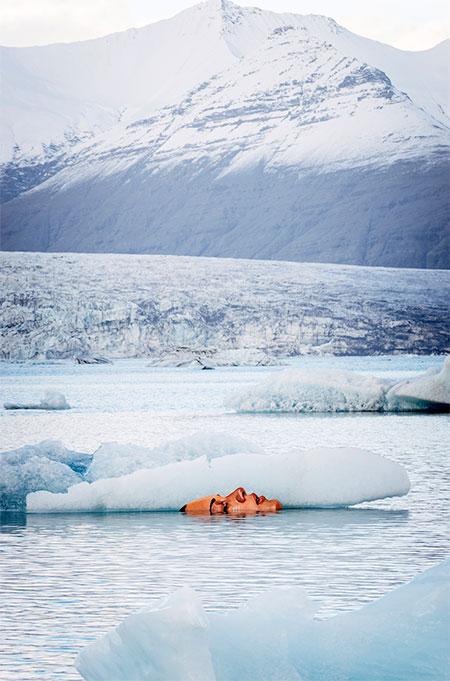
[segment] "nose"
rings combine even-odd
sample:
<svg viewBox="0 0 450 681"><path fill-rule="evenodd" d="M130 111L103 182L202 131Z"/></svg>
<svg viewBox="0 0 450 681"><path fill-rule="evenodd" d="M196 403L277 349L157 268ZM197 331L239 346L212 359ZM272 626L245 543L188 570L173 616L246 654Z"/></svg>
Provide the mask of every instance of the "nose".
<svg viewBox="0 0 450 681"><path fill-rule="evenodd" d="M241 488L238 488L236 496L237 500L242 502L245 501L246 492L244 488L243 487L239 487Z"/></svg>

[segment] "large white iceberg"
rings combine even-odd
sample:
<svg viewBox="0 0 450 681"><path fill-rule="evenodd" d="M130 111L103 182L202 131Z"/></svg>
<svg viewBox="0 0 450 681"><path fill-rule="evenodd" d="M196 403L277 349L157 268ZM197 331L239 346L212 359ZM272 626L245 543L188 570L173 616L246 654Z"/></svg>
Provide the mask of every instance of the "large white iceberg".
<svg viewBox="0 0 450 681"><path fill-rule="evenodd" d="M367 411L371 412L416 410L421 411L436 411L448 410L450 403L450 357L446 357L442 371L433 369L408 381L397 383L378 378L369 374L363 375L349 371L326 369L287 369L269 377L261 383L249 389L242 390L228 398L226 405L240 412L344 412Z"/></svg>
<svg viewBox="0 0 450 681"><path fill-rule="evenodd" d="M279 498L284 508L345 506L382 498L407 494L410 486L407 473L402 466L373 453L357 448L317 448L306 452L293 452L268 456L249 453L240 453L209 459L205 456L148 469L142 469L125 476L80 483L70 487L67 493L56 494L46 491L33 492L27 496L27 508L29 512L157 510L177 510L187 502L204 495L218 493L226 494L241 485L269 498Z"/></svg>
<svg viewBox="0 0 450 681"><path fill-rule="evenodd" d="M0 453L0 509L25 509L26 494L38 490L47 490L53 492L65 492L69 486L84 480L91 482L98 479L122 476L141 469L147 469L178 461L195 459L203 455L210 459L235 453L263 453L260 447L240 437L224 432L205 431L167 442L152 449L130 444L108 443L102 445L92 454L77 452L64 447L60 441L49 440Z"/></svg>
<svg viewBox="0 0 450 681"><path fill-rule="evenodd" d="M16 403L8 402L4 403L4 408L8 410L65 410L71 408L66 399L65 395L59 392L51 391L47 390L39 403Z"/></svg>
<svg viewBox="0 0 450 681"><path fill-rule="evenodd" d="M89 483L102 478L118 477L122 476L140 469L154 468L168 463L194 459L203 455L209 459L236 453L263 453L260 447L240 437L222 432L210 432L197 433L172 441L151 449L131 444L104 443L94 453L92 461L86 472L85 478Z"/></svg>
<svg viewBox="0 0 450 681"><path fill-rule="evenodd" d="M313 620L317 605L312 603L303 588L270 591L250 601L243 607L224 615L206 613L195 593L186 586L156 605L128 617L114 630L81 651L74 664L86 681L254 681L397 681L442 681L449 678L449 611L448 588L450 573L450 559L417 576L410 582L358 610L323 620Z"/></svg>

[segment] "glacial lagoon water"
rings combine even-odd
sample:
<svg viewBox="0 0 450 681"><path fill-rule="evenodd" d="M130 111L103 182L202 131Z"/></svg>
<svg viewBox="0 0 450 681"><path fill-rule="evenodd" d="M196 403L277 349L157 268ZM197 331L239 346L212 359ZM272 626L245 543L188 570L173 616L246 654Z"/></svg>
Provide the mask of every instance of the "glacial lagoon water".
<svg viewBox="0 0 450 681"><path fill-rule="evenodd" d="M334 414L280 415L234 414L223 407L224 400L233 390L256 383L281 368L233 368L210 371L148 368L145 360L122 360L106 366L79 366L68 363L18 364L0 363L1 384L0 401L38 402L46 389L63 391L72 409L65 412L8 412L0 409L1 451L53 438L78 451L92 452L103 442L134 443L150 447L200 431L219 431L243 437L261 446L268 453L308 449L317 445L364 447L405 465L411 480L411 492L405 497L374 502L347 509L285 511L275 516L194 518L175 513L140 513L27 515L20 512L2 512L0 531L0 667L3 679L75 681L80 678L72 663L79 650L115 626L126 616L187 584L198 592L208 612L224 612L244 604L251 596L276 587L304 586L311 597L322 603L319 618L358 608L382 595L448 556L449 422L446 414ZM443 363L442 357L381 357L377 358L300 358L289 363L299 366L351 369L399 380Z"/></svg>

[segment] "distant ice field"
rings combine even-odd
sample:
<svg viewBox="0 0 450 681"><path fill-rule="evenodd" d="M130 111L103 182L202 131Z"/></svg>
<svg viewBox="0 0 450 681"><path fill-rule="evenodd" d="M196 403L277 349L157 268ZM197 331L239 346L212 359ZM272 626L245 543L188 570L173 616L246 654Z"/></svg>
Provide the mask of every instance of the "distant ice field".
<svg viewBox="0 0 450 681"><path fill-rule="evenodd" d="M77 365L70 363L0 363L0 406L5 402L38 403L47 389L62 392L72 408L66 411L0 411L0 452L52 438L77 451L91 453L106 441L152 447L203 431L219 431L244 438L271 455L323 446L362 447L405 466L412 485L407 496L371 502L349 509L291 510L272 517L224 518L190 518L177 513L0 514L0 599L5 603L0 635L4 642L0 655L0 664L7 678L25 678L30 681L79 680L72 661L80 650L118 624L124 617L187 584L196 590L208 612L225 612L241 606L250 597L278 586L304 586L311 597L321 602L320 618L355 609L381 596L450 555L448 536L450 482L448 477L449 417L445 414L396 413L306 414L237 414L223 406L225 399L236 390L248 388L287 367L219 368L213 371L146 367L146 360L120 360L111 365ZM290 367L352 370L398 381L443 364L443 357L396 357L304 357L288 361Z"/></svg>

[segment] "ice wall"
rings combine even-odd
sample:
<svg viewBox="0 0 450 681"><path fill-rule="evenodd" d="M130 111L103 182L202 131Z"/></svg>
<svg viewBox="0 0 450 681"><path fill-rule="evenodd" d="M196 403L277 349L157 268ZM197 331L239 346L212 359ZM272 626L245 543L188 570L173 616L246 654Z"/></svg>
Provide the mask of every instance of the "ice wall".
<svg viewBox="0 0 450 681"><path fill-rule="evenodd" d="M324 621L312 619L318 605L311 602L303 588L270 591L250 601L243 607L226 615L206 614L194 591L185 587L158 604L128 617L114 630L81 651L75 662L76 667L86 681L228 681L235 678L241 681L362 681L442 681L449 678L449 616L448 585L450 577L450 558L418 575L410 582L356 611L342 614Z"/></svg>
<svg viewBox="0 0 450 681"><path fill-rule="evenodd" d="M448 350L448 278L446 272L434 271L286 262L145 255L26 253L0 253L0 299L4 335L0 349L0 356L9 359L32 359L71 358L76 356L135 357L161 356L182 347L192 352L205 349L252 351L257 350L280 357L301 354L365 355L377 353L442 353Z"/></svg>
<svg viewBox="0 0 450 681"><path fill-rule="evenodd" d="M148 469L142 469L125 476L80 483L70 487L67 493L56 494L46 491L33 492L27 496L27 512L81 511L177 510L190 500L209 494L219 493L226 494L239 486L266 496L279 499L284 508L344 506L386 497L405 495L409 490L409 478L403 467L378 455L358 448L318 448L305 452L293 452L269 456L249 453L232 454L209 459L205 456Z"/></svg>
<svg viewBox="0 0 450 681"><path fill-rule="evenodd" d="M348 371L320 369L287 369L277 374L270 376L263 382L249 389L242 390L229 398L226 405L240 412L343 412L366 411L374 412L389 411L447 411L450 405L450 357L447 357L441 371L433 369L408 381L393 383L368 374L363 375Z"/></svg>

